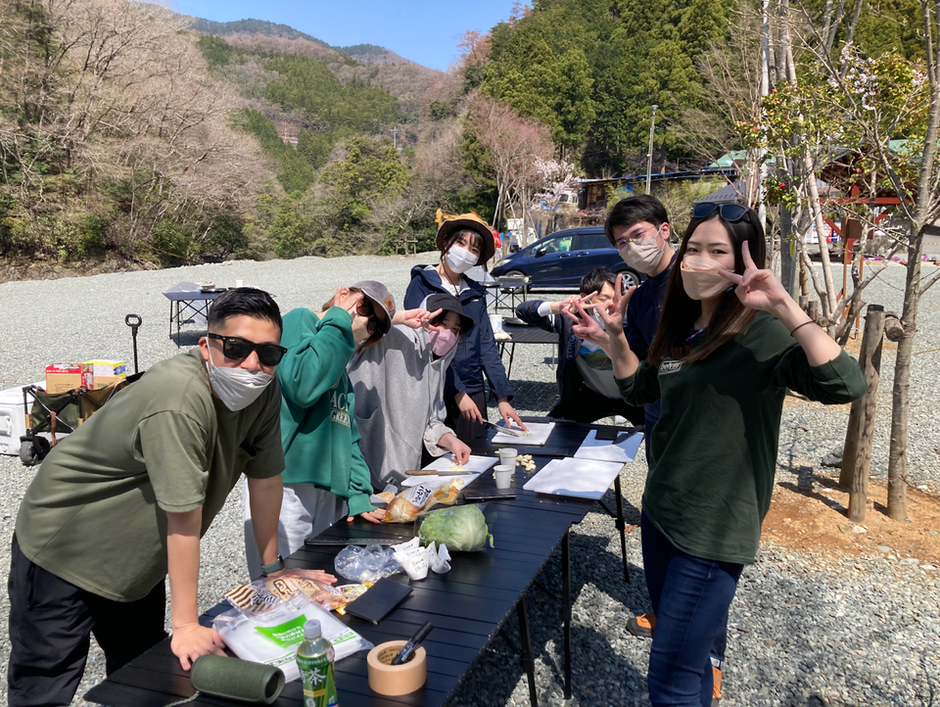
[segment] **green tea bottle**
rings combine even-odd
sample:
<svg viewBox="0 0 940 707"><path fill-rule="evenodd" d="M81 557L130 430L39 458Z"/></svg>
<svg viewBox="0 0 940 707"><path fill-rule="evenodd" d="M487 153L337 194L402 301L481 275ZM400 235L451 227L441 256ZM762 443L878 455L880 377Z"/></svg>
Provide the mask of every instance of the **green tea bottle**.
<svg viewBox="0 0 940 707"><path fill-rule="evenodd" d="M335 652L329 641L323 637L319 620L309 620L303 625L304 640L298 647L296 660L300 673L303 690L303 707L338 707L338 702L333 667Z"/></svg>

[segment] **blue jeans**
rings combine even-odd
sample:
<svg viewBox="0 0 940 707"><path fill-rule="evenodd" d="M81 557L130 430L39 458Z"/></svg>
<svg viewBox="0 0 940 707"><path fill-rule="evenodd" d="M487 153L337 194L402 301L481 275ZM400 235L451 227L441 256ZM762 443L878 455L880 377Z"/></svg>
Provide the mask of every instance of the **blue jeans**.
<svg viewBox="0 0 940 707"><path fill-rule="evenodd" d="M642 546L646 581L653 609L656 614L656 627L653 634L648 675L648 687L651 704L655 707L699 706L710 707L713 687L710 652L716 641L725 631L729 609L743 565L702 559L686 554L674 546L643 514L641 518Z"/></svg>

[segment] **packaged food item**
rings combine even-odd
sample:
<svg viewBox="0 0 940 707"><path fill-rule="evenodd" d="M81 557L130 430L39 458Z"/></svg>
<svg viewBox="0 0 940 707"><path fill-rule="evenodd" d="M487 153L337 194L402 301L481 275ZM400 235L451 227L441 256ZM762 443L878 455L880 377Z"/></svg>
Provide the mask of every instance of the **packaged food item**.
<svg viewBox="0 0 940 707"><path fill-rule="evenodd" d="M454 503L465 482L461 479L454 479L446 483L434 486L424 483L408 488L393 499L386 510L385 523L402 523L414 521L421 512L429 510L436 505L446 505Z"/></svg>
<svg viewBox="0 0 940 707"><path fill-rule="evenodd" d="M302 571L281 574L276 577L265 577L250 583L238 586L224 595L225 599L234 606L243 609L250 609L269 601L268 596L284 600L299 591L328 610L338 610L358 596L349 589L360 585L335 586L324 584L303 575Z"/></svg>
<svg viewBox="0 0 940 707"><path fill-rule="evenodd" d="M303 625L309 620L319 620L323 635L332 645L337 662L361 650L373 648L373 644L342 623L319 604L298 591L284 599L275 596L264 590L250 608L234 608L216 617L212 626L220 635L228 648L241 659L280 667L288 681L300 678L295 653L303 639Z"/></svg>

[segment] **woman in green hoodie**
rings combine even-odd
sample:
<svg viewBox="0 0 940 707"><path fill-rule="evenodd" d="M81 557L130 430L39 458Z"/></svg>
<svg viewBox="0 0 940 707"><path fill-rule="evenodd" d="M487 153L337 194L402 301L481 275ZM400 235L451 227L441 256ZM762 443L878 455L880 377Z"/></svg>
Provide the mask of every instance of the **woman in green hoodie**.
<svg viewBox="0 0 940 707"><path fill-rule="evenodd" d="M278 545L280 557L287 557L301 547L305 538L318 534L345 516L360 516L371 522L379 523L385 513L370 503L372 488L369 469L359 448L360 435L353 412L354 392L345 368L354 353L378 342L394 323L418 327L430 317L423 309L396 312L392 296L383 284L373 281L362 281L350 287L339 288L318 315L305 308L294 309L284 316L284 328L281 343L288 351L277 368L282 397L280 419L281 435L286 467L283 473L284 492L280 514ZM246 541L246 555L251 577L276 570L273 566L262 566L252 543ZM245 539L254 539L250 518L246 510ZM251 501L245 493L245 509Z"/></svg>

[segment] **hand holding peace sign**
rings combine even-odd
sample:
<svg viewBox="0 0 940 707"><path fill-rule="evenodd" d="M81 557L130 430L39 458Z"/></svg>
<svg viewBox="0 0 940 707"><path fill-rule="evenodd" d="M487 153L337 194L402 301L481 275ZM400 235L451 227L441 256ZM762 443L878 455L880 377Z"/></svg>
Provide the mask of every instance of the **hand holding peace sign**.
<svg viewBox="0 0 940 707"><path fill-rule="evenodd" d="M745 266L744 274L740 275L726 270L718 270L720 275L736 285L735 293L744 306L754 310L765 311L775 315L787 307L792 300L786 291L770 269L758 269L749 252L748 244L745 240L742 244L742 256Z"/></svg>

